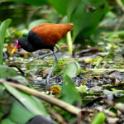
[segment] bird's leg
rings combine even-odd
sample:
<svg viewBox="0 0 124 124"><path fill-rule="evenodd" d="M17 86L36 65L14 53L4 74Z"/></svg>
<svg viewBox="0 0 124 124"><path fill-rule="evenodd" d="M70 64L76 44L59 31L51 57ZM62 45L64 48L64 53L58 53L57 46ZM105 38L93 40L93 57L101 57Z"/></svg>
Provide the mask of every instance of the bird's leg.
<svg viewBox="0 0 124 124"><path fill-rule="evenodd" d="M56 55L55 54L54 50L51 50L54 56L54 63L50 70L46 79L46 84L47 82L46 86L47 88L46 89L50 86L49 81L52 74L56 65L57 62L58 64L58 60Z"/></svg>
<svg viewBox="0 0 124 124"><path fill-rule="evenodd" d="M56 55L53 49L52 52L54 57L55 63L58 63L58 60Z"/></svg>
<svg viewBox="0 0 124 124"><path fill-rule="evenodd" d="M50 85L49 80L50 82L50 78L54 69L54 66L52 66L49 71L48 75L46 79L46 88L47 90Z"/></svg>
<svg viewBox="0 0 124 124"><path fill-rule="evenodd" d="M55 68L56 64L56 59L54 63L55 64L53 64L48 73L48 75L46 79L46 89L48 89L50 85L49 80L50 82L50 78Z"/></svg>

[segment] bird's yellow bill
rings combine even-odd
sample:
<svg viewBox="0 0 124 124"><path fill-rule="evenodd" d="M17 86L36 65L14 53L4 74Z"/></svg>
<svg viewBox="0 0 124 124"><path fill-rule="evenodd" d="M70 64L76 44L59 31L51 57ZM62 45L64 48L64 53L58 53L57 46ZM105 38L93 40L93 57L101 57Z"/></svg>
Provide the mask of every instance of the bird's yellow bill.
<svg viewBox="0 0 124 124"><path fill-rule="evenodd" d="M11 50L10 54L13 55L17 50L16 46Z"/></svg>

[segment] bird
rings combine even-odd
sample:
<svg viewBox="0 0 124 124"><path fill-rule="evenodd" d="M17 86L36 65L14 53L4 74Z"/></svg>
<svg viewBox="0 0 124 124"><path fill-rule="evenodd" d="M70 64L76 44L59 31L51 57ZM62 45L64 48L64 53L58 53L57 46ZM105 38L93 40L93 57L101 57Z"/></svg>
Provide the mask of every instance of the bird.
<svg viewBox="0 0 124 124"><path fill-rule="evenodd" d="M17 41L16 46L16 47L21 48L22 48L27 51L29 52L33 52L41 49L50 49L53 53L55 57L56 60L56 57L54 53L54 48L57 42L64 37L67 33L68 32L72 30L73 26L73 24L71 23L60 24L48 23L44 23L39 25L38 25L32 28L29 32L26 37L19 38Z"/></svg>
<svg viewBox="0 0 124 124"><path fill-rule="evenodd" d="M73 27L73 24L71 23L56 24L52 23L45 23L38 25L32 28L28 33L26 37L22 37L20 38L16 41L16 45L14 45L18 48L22 48L27 51L29 52L33 52L41 49L48 49L52 51L54 56L55 62L57 62L57 58L54 52L54 48L56 44L61 39L67 34L67 32L71 31ZM49 84L49 80L51 76L53 69L54 71L55 64L53 64L53 66L46 79L46 86L47 88Z"/></svg>

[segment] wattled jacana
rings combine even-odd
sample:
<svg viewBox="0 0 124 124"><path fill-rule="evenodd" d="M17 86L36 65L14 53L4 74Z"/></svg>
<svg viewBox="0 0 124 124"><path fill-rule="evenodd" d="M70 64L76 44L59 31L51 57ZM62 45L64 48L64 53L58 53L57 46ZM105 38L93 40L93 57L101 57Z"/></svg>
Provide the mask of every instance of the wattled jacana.
<svg viewBox="0 0 124 124"><path fill-rule="evenodd" d="M29 32L27 36L28 37L23 37L19 39L18 38L18 42L16 46L20 47L29 52L33 52L41 49L49 49L53 51L54 54L54 47L57 42L65 36L67 32L72 30L73 24L69 23L65 24L55 24L45 23L40 25L39 25L32 28Z"/></svg>
<svg viewBox="0 0 124 124"><path fill-rule="evenodd" d="M55 47L56 43L66 35L68 31L71 31L73 27L73 24L69 23L65 24L55 24L45 23L34 27L31 29L26 37L23 37L17 40L19 41L16 43L16 47L17 47L21 48L20 47L29 52L33 52L41 49L50 49L53 53L56 60L56 57L54 53L54 45ZM51 74L50 73L48 77L50 77Z"/></svg>

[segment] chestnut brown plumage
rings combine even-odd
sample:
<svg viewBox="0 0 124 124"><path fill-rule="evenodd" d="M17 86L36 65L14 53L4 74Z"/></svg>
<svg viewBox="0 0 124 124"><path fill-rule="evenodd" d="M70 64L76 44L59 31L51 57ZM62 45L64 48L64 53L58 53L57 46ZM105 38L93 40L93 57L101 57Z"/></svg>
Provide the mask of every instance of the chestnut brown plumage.
<svg viewBox="0 0 124 124"><path fill-rule="evenodd" d="M67 32L72 30L73 24L69 23L65 24L54 24L47 23L43 24L36 26L30 30L27 37L20 38L18 41L19 46L20 46L24 49L29 52L31 52L41 49L49 49L53 51L55 45L59 40L65 36Z"/></svg>

